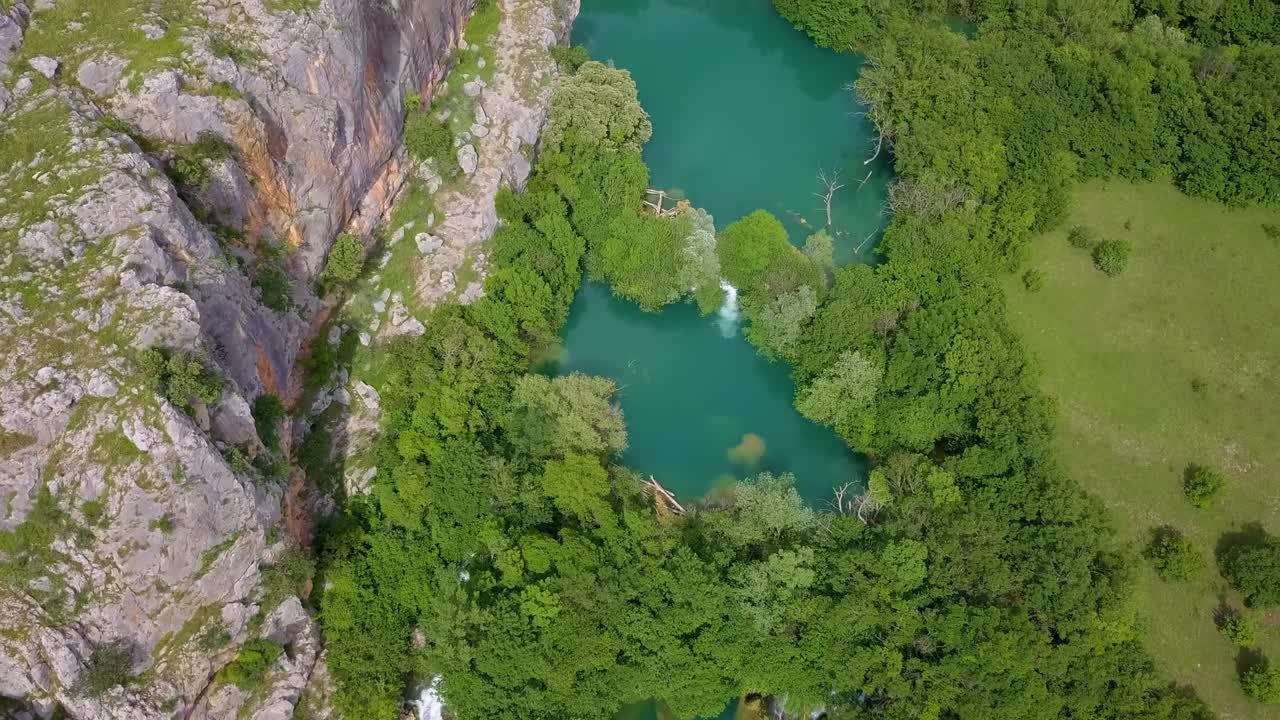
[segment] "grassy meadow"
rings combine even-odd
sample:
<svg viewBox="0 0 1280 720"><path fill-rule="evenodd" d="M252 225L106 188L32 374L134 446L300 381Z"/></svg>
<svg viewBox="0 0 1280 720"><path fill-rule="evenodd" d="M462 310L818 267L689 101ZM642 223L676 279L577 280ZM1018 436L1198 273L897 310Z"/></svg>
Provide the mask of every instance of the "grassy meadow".
<svg viewBox="0 0 1280 720"><path fill-rule="evenodd" d="M1076 193L1071 219L1059 229L1035 240L1025 267L1044 272L1044 288L1029 292L1020 274L1008 279L1010 314L1042 368L1042 387L1058 403L1059 455L1071 474L1106 505L1122 540L1140 551L1153 527L1169 524L1182 530L1200 550L1205 564L1198 577L1186 582L1163 582L1145 561L1139 568L1136 600L1147 643L1161 669L1180 684L1191 685L1223 720L1280 718L1280 708L1251 701L1239 688L1236 669L1263 656L1280 663L1280 611L1265 617L1262 643L1252 651L1241 651L1221 637L1213 620L1218 609L1242 604L1218 572L1214 556L1217 545L1252 525L1280 533L1280 242L1280 211L1235 210L1184 196L1170 185L1111 182L1088 183ZM1066 238L1073 225L1089 227L1099 239L1126 239L1134 246L1127 268L1113 278L1094 268L1089 250L1073 247ZM1194 508L1182 493L1182 475L1190 462L1216 467L1228 476L1228 485L1209 509Z"/></svg>

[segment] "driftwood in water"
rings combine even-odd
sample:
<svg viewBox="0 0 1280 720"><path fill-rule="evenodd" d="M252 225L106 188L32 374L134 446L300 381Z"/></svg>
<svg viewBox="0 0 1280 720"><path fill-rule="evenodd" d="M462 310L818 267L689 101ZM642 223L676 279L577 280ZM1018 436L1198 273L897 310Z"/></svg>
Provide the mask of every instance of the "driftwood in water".
<svg viewBox="0 0 1280 720"><path fill-rule="evenodd" d="M653 209L656 215L660 217L672 217L690 208L690 203L686 200L676 200L676 205L672 208L664 208L663 205L667 197L667 193L665 190L647 189L645 198L643 202L645 206ZM656 202L648 200L650 196L656 196Z"/></svg>
<svg viewBox="0 0 1280 720"><path fill-rule="evenodd" d="M686 512L684 507L676 500L674 494L664 488L657 482L655 478L651 475L645 486L654 497L656 502L662 506L678 515L682 515Z"/></svg>

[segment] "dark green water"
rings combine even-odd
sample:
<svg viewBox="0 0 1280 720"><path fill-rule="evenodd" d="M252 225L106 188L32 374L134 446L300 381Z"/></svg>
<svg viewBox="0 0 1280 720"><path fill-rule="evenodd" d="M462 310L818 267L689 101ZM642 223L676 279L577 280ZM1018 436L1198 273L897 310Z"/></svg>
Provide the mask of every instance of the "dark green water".
<svg viewBox="0 0 1280 720"><path fill-rule="evenodd" d="M824 202L812 193L825 190L816 173L838 171L845 187L834 195L832 218L841 262L868 258L877 238L866 239L887 220L880 215L892 169L884 151L872 165L863 164L875 151L876 135L846 86L858 76L861 58L820 49L777 14L768 0L584 0L572 40L587 47L592 57L630 71L638 86L640 100L653 119L655 135L644 151L654 187L679 191L716 218L718 228L761 207L783 220L797 245L825 222ZM863 245L856 259L853 250Z"/></svg>
<svg viewBox="0 0 1280 720"><path fill-rule="evenodd" d="M839 262L867 261L886 219L880 213L891 174L886 152L869 165L876 137L845 86L858 76L859 59L819 49L776 14L768 0L584 0L573 42L587 46L592 57L631 71L642 102L654 122L654 136L644 151L653 186L676 192L713 214L719 228L760 207L783 219L796 245L827 221L818 171L837 172L845 186L833 196L832 223ZM830 496L832 486L864 478L865 466L834 433L801 417L792 406L794 389L787 366L760 358L731 317L699 317L692 304L675 305L653 315L614 297L600 284L584 283L563 332L563 352L554 369L561 373L578 371L615 378L631 441L621 461L641 472L651 474L683 500L703 495L720 484L765 470L795 473L800 493L813 505ZM619 718L653 720L662 714L651 704L625 710ZM736 702L720 718L733 720Z"/></svg>
<svg viewBox="0 0 1280 720"><path fill-rule="evenodd" d="M863 163L875 149L874 135L845 86L857 76L860 60L817 48L773 11L769 0L585 0L573 36L596 57L631 71L655 129L645 153L655 187L677 188L714 215L719 228L757 208L766 208L785 221L794 241L801 244L811 228L826 223L817 171L839 169L848 186L834 195L832 218L843 260L855 259L854 247L883 226L880 211L890 173L886 153L869 166ZM612 296L605 287L587 282L579 294L563 333L564 353L555 369L560 372L582 371L616 379L631 441L622 462L656 478L681 498L697 497L721 483L765 471L794 473L802 495L815 505L829 496L832 486L863 477L863 464L835 434L796 413L788 366L763 360L741 335L740 328L717 317L700 318L691 304L677 305L653 315ZM868 258L873 236L857 259Z"/></svg>

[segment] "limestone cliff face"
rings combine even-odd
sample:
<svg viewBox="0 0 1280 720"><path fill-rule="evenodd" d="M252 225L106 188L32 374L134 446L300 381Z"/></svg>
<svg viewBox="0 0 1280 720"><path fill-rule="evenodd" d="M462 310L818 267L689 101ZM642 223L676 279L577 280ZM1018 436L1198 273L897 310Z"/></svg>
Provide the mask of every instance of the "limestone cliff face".
<svg viewBox="0 0 1280 720"><path fill-rule="evenodd" d="M47 718L61 705L72 718L289 718L320 653L316 628L300 602L263 592L263 578L286 550L279 524L281 485L242 461L262 451L249 402L264 391L281 393L321 300L310 289L337 232L374 224L397 189L403 96L411 88L428 93L443 73L445 59L473 0L195 0L186 4L126 0L93 5L101 15L74 14L62 0L0 2L0 270L0 497L0 717L16 702ZM184 411L160 395L139 362L139 352L153 346L203 357L224 381L220 399ZM212 680L250 638L269 638L286 648L259 687L248 689ZM122 651L133 681L94 692L95 672L104 671L107 648ZM286 296L267 302L267 269L284 271Z"/></svg>

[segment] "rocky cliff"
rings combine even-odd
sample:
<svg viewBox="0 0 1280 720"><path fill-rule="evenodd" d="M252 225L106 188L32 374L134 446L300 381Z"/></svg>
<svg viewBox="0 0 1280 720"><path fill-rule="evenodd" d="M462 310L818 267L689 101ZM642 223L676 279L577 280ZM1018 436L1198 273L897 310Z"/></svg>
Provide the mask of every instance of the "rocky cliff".
<svg viewBox="0 0 1280 720"><path fill-rule="evenodd" d="M430 97L473 0L0 0L0 342L7 351L0 356L0 711L50 717L60 706L73 718L290 717L320 653L317 630L296 594L289 542L280 528L281 458L288 458L288 432L275 450L249 408L263 392L284 395L290 373L324 302L312 288L332 241L345 228L360 235L378 221L399 188L403 101L410 90ZM237 674L261 655L259 647L282 649L250 683Z"/></svg>

